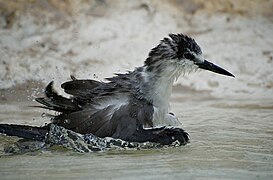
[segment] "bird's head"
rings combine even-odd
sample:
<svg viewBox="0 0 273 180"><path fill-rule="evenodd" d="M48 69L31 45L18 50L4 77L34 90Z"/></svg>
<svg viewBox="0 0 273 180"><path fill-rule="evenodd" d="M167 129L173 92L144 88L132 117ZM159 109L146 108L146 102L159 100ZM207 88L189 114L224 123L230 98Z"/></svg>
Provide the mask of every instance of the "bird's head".
<svg viewBox="0 0 273 180"><path fill-rule="evenodd" d="M160 72L169 67L174 67L173 71L174 70L178 69L179 72L190 72L199 69L203 69L207 70L224 75L234 77L234 75L220 67L208 61L203 57L201 49L194 39L188 36L181 34L170 34L169 37L165 38L161 40L160 44L151 50L148 57L145 62L145 66L147 67L147 71ZM170 70L173 68L169 68Z"/></svg>

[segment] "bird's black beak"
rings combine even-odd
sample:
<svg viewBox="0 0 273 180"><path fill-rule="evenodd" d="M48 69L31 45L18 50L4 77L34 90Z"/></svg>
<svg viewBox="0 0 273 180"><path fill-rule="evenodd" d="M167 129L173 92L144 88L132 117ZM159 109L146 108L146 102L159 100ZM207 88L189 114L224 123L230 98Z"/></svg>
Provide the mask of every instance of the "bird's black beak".
<svg viewBox="0 0 273 180"><path fill-rule="evenodd" d="M202 69L211 71L217 73L228 76L236 77L234 75L222 68L206 60L202 61L204 62L199 62L195 63L198 67Z"/></svg>

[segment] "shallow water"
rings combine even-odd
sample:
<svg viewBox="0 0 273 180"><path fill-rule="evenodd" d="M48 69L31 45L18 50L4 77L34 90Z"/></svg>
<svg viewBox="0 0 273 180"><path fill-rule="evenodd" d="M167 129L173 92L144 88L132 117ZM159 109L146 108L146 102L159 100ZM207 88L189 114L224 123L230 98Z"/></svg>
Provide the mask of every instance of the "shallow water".
<svg viewBox="0 0 273 180"><path fill-rule="evenodd" d="M171 105L173 111L178 116L184 127L191 136L191 143L185 146L136 150L129 149L125 150L112 150L100 152L80 153L58 147L47 150L14 155L4 153L3 148L6 144L16 141L17 139L0 135L1 142L0 147L1 151L0 166L0 173L3 179L13 179L17 178L24 179L97 179L101 178L120 179L163 179L167 178L172 179L242 179L273 179L273 121L272 100L238 99L216 99L208 96L191 100L187 98L191 94L185 95L176 92L173 96ZM31 108L26 108L25 105L31 103L27 101L19 103L2 104L1 107L0 123L12 122L17 123L26 123L36 125L42 125L44 118L36 117L43 111Z"/></svg>

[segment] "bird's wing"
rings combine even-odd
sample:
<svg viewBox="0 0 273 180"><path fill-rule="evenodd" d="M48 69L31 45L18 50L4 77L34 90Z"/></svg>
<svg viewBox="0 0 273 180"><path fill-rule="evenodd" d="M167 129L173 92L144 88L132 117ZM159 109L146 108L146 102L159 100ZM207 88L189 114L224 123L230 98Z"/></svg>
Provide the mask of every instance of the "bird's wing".
<svg viewBox="0 0 273 180"><path fill-rule="evenodd" d="M131 90L130 82L129 84L130 79L124 79L120 80L121 78L122 77L112 78L107 78L105 79L110 81L108 82L100 82L95 80L87 79L81 79L79 80L74 77L72 77L72 81L64 82L61 86L67 94L73 95L73 99L75 99L79 101L82 101L82 103L92 103L96 102L100 99L107 97L114 96L117 94L122 93L130 93L132 89Z"/></svg>
<svg viewBox="0 0 273 180"><path fill-rule="evenodd" d="M144 102L137 102L138 100L131 97L126 102L123 98L126 98L127 94L123 94L124 97L120 96L115 99L106 98L91 107L87 106L83 107L81 110L69 113L63 113L58 116L54 117L53 123L57 124L71 130L84 134L91 133L96 135L100 137L112 137L124 139L128 139L137 129L137 127L141 127L146 126L153 127L152 121L153 115L154 110L152 105L148 103Z"/></svg>
<svg viewBox="0 0 273 180"><path fill-rule="evenodd" d="M63 87L73 87L69 92L76 95L71 98L66 98L59 95L54 91L51 82L46 88L45 93L46 97L35 99L45 106L42 107L60 112L61 113L52 119L53 123L83 134L92 133L100 137L112 137L126 139L132 135L136 130L138 126L142 127L145 125L152 127L153 105L144 99L139 100L132 94L130 94L130 89L119 88L115 87L115 84L101 84L97 86L86 83L84 83L83 87L73 86L76 84L80 84L85 81L88 82L88 80L74 80L67 84ZM88 90L90 92L84 96L81 94ZM113 91L109 91L112 87ZM89 86L92 89L88 89ZM77 87L77 90L73 89Z"/></svg>
<svg viewBox="0 0 273 180"><path fill-rule="evenodd" d="M105 83L93 80L87 79L80 80L73 78L72 77L72 81L69 81L62 84L61 86L67 94L74 95L72 96L79 97L84 97L92 95L92 91L96 88L105 84Z"/></svg>

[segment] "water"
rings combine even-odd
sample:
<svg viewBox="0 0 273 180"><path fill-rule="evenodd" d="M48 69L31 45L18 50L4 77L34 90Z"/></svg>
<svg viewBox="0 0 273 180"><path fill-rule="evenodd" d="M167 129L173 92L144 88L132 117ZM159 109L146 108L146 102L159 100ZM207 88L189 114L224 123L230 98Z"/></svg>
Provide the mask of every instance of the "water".
<svg viewBox="0 0 273 180"><path fill-rule="evenodd" d="M16 141L17 139L0 135L1 143L0 174L6 179L49 179L120 179L208 179L273 179L273 121L272 100L246 99L217 99L204 94L198 98L193 92L182 93L178 91L173 93L171 104L172 108L183 124L183 126L191 136L191 143L185 146L175 147L153 148L137 150L138 149L112 149L100 152L80 153L57 146L46 150L17 154L5 154L2 148L6 145ZM14 119L20 117L22 122L28 122L28 124L38 125L43 123L44 118L35 117L42 111L23 107L31 102L27 101L19 103L1 104L1 110L0 123L8 122L6 118L13 114ZM187 97L191 96L196 97L191 100Z"/></svg>

